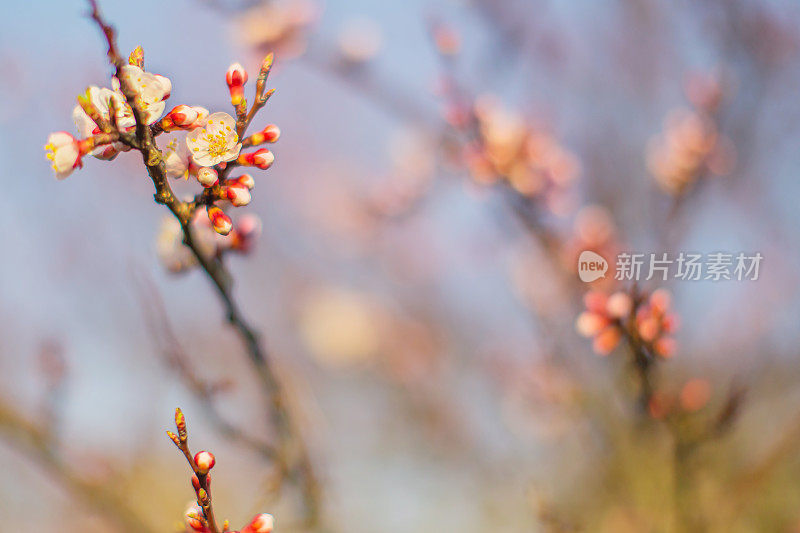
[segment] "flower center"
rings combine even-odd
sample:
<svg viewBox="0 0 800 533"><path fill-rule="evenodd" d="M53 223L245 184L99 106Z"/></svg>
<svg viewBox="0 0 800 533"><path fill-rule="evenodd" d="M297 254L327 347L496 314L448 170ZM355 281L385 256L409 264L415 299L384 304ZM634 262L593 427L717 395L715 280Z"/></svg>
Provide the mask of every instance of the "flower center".
<svg viewBox="0 0 800 533"><path fill-rule="evenodd" d="M208 143L208 153L213 157L219 157L225 154L228 150L228 145L225 134L220 132L215 134L206 134L205 139Z"/></svg>

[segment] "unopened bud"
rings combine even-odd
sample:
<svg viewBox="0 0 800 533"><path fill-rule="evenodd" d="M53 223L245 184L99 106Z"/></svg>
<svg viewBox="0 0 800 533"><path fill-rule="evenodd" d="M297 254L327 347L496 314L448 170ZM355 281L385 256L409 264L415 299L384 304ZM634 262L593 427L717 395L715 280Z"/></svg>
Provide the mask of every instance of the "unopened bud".
<svg viewBox="0 0 800 533"><path fill-rule="evenodd" d="M271 124L257 133L252 134L246 141L246 146L258 146L259 144L270 143L277 141L281 134L281 130L275 124Z"/></svg>
<svg viewBox="0 0 800 533"><path fill-rule="evenodd" d="M242 531L249 533L272 533L274 526L274 518L271 514L263 513L254 517L248 526Z"/></svg>
<svg viewBox="0 0 800 533"><path fill-rule="evenodd" d="M226 197L235 207L244 206L250 203L251 199L251 195L249 189L244 185L235 182L230 184L226 187Z"/></svg>
<svg viewBox="0 0 800 533"><path fill-rule="evenodd" d="M261 149L253 153L254 165L263 170L268 169L274 162L275 158L272 152L267 149Z"/></svg>
<svg viewBox="0 0 800 533"><path fill-rule="evenodd" d="M194 462L197 466L197 470L202 474L208 474L208 471L214 468L214 463L216 463L216 459L214 459L214 454L210 452L203 451L201 452L197 452L194 457Z"/></svg>
<svg viewBox="0 0 800 533"><path fill-rule="evenodd" d="M226 82L229 88L231 96L231 101L234 106L240 105L244 99L244 93L243 88L248 78L248 74L242 65L238 63L233 63L226 72Z"/></svg>
<svg viewBox="0 0 800 533"><path fill-rule="evenodd" d="M197 173L197 179L202 186L208 188L214 186L218 181L218 175L217 171L210 167L201 167Z"/></svg>
<svg viewBox="0 0 800 533"><path fill-rule="evenodd" d="M161 121L162 128L166 131L177 129L189 128L197 121L198 115L198 111L193 107L185 105L179 105L169 112Z"/></svg>
<svg viewBox="0 0 800 533"><path fill-rule="evenodd" d="M207 213L213 227L216 232L222 235L227 235L232 230L232 221L221 209L215 206L209 206L207 209Z"/></svg>
<svg viewBox="0 0 800 533"><path fill-rule="evenodd" d="M258 73L258 80L256 80L256 98L262 98L264 93L264 86L269 76L269 71L272 70L272 64L274 57L271 51L261 64L261 69Z"/></svg>
<svg viewBox="0 0 800 533"><path fill-rule="evenodd" d="M201 487L198 476L197 475L193 475L191 480L192 484L193 487L195 491L198 491Z"/></svg>
<svg viewBox="0 0 800 533"><path fill-rule="evenodd" d="M235 228L231 234L232 237L230 245L231 249L244 253L251 251L256 240L261 231L261 221L256 215L249 214L243 216L238 220Z"/></svg>
<svg viewBox="0 0 800 533"><path fill-rule="evenodd" d="M246 173L234 179L235 182L241 184L249 189L253 189L255 184L254 178L249 174Z"/></svg>
<svg viewBox="0 0 800 533"><path fill-rule="evenodd" d="M176 408L175 415L175 422L180 442L185 443L187 439L187 430L186 425L185 418L180 408Z"/></svg>
<svg viewBox="0 0 800 533"><path fill-rule="evenodd" d="M181 447L181 442L178 436L172 432L170 431L165 432L167 433L170 439L174 442L176 446Z"/></svg>

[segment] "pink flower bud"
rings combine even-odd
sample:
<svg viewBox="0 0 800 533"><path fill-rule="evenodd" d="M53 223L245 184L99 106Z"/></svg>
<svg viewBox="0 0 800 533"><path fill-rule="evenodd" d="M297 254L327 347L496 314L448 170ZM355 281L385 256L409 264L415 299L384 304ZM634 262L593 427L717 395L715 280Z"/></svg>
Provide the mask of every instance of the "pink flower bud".
<svg viewBox="0 0 800 533"><path fill-rule="evenodd" d="M600 355L607 355L616 348L621 338L621 334L618 328L614 327L608 327L596 336L593 343L593 348L596 353Z"/></svg>
<svg viewBox="0 0 800 533"><path fill-rule="evenodd" d="M253 177L249 174L245 173L235 179L236 182L243 185L249 189L253 189L255 184Z"/></svg>
<svg viewBox="0 0 800 533"><path fill-rule="evenodd" d="M584 297L584 303L587 310L598 313L605 313L607 300L606 294L598 291L588 291Z"/></svg>
<svg viewBox="0 0 800 533"><path fill-rule="evenodd" d="M579 334L585 337L593 337L609 325L609 321L601 315L587 311L580 314L576 321L576 329Z"/></svg>
<svg viewBox="0 0 800 533"><path fill-rule="evenodd" d="M638 326L638 331L641 338L647 342L651 342L655 340L659 333L659 323L657 319L651 316L639 321Z"/></svg>
<svg viewBox="0 0 800 533"><path fill-rule="evenodd" d="M607 299L606 307L608 314L612 317L620 319L626 317L630 314L633 304L631 297L627 294L623 292L615 292Z"/></svg>
<svg viewBox="0 0 800 533"><path fill-rule="evenodd" d="M274 519L271 514L263 513L254 517L250 523L242 531L242 533L272 533L274 526Z"/></svg>
<svg viewBox="0 0 800 533"><path fill-rule="evenodd" d="M270 124L264 128L261 133L264 135L264 142L272 143L276 142L279 138L281 133L279 127L274 124Z"/></svg>
<svg viewBox="0 0 800 533"><path fill-rule="evenodd" d="M214 230L221 235L227 235L232 230L232 221L221 209L215 206L209 206L207 209L208 216Z"/></svg>
<svg viewBox="0 0 800 533"><path fill-rule="evenodd" d="M162 124L165 122L172 126L180 128L186 128L192 125L198 119L198 112L195 108L185 105L179 105L169 112L166 117L162 120ZM165 129L169 129L166 126Z"/></svg>
<svg viewBox="0 0 800 533"><path fill-rule="evenodd" d="M230 245L231 249L244 253L251 251L255 241L261 231L261 221L256 215L245 215L238 220L235 228L231 233Z"/></svg>
<svg viewBox="0 0 800 533"><path fill-rule="evenodd" d="M213 454L209 452L205 451L199 451L194 457L194 461L198 468L198 471L202 474L206 474L214 467L215 463L215 458Z"/></svg>
<svg viewBox="0 0 800 533"><path fill-rule="evenodd" d="M81 157L82 156L80 142L70 134L62 131L50 134L47 140L45 147L47 151L46 157L51 161L51 165L58 179L63 179L70 175L74 169L82 166Z"/></svg>
<svg viewBox="0 0 800 533"><path fill-rule="evenodd" d="M251 199L251 195L249 189L244 185L235 182L230 184L226 188L226 196L231 203L235 206L244 206L250 203Z"/></svg>
<svg viewBox="0 0 800 533"><path fill-rule="evenodd" d="M268 169L274 162L275 158L271 151L262 148L256 151L253 155L254 166L255 166L263 170Z"/></svg>
<svg viewBox="0 0 800 533"><path fill-rule="evenodd" d="M677 343L673 338L669 337L661 337L655 342L654 346L654 350L657 355L664 358L669 358L673 356L677 348Z"/></svg>
<svg viewBox="0 0 800 533"><path fill-rule="evenodd" d="M662 313L666 312L670 305L671 301L671 297L669 292L665 289L658 289L650 295L649 303L657 310Z"/></svg>
<svg viewBox="0 0 800 533"><path fill-rule="evenodd" d="M229 88L232 104L236 106L240 105L244 100L244 93L243 88L248 78L248 75L245 69L238 63L235 63L231 65L226 73L226 82Z"/></svg>
<svg viewBox="0 0 800 533"><path fill-rule="evenodd" d="M234 86L239 86L243 85L247 82L248 78L248 74L242 65L238 63L233 63L228 69L226 73L226 82L229 87Z"/></svg>
<svg viewBox="0 0 800 533"><path fill-rule="evenodd" d="M202 186L207 188L211 187L218 183L218 175L217 171L210 167L201 167L197 172L197 179Z"/></svg>

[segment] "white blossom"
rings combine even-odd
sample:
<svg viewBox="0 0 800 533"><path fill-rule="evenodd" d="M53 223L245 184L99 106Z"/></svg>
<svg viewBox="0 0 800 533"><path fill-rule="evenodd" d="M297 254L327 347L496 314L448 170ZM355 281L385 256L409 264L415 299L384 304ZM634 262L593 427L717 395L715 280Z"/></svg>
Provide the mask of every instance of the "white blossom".
<svg viewBox="0 0 800 533"><path fill-rule="evenodd" d="M241 147L237 133L235 119L223 111L209 115L205 125L190 132L187 136L187 145L194 161L198 166L207 167L233 160L238 157Z"/></svg>

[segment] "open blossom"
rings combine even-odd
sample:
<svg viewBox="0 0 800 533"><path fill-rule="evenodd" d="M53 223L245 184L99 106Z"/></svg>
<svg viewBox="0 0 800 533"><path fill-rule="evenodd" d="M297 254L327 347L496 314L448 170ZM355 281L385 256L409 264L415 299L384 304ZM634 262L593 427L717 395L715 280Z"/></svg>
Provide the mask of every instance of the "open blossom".
<svg viewBox="0 0 800 533"><path fill-rule="evenodd" d="M176 139L172 139L168 143L163 151L163 155L165 163L166 173L169 178L176 178L187 177L191 166L191 163L188 149L183 142L180 142Z"/></svg>
<svg viewBox="0 0 800 533"><path fill-rule="evenodd" d="M80 141L66 132L54 132L48 138L45 148L48 152L46 157L51 161L52 167L58 179L63 179L70 175L74 169L82 166Z"/></svg>
<svg viewBox="0 0 800 533"><path fill-rule="evenodd" d="M203 167L208 167L233 160L238 157L241 147L236 129L236 122L231 116L223 112L217 112L209 116L205 125L190 132L187 136L186 142L195 163Z"/></svg>
<svg viewBox="0 0 800 533"><path fill-rule="evenodd" d="M112 104L115 111L113 122L123 131L132 129L136 124L131 110L122 94L107 88L102 88L92 85L87 91L88 98L90 103L104 120L111 122L111 111ZM85 138L102 132L99 127L79 104L73 110L73 119L80 135ZM130 150L122 142L116 142L95 148L91 153L94 157L104 160L112 160L119 152Z"/></svg>
<svg viewBox="0 0 800 533"><path fill-rule="evenodd" d="M165 100L170 96L172 85L168 78L147 72L135 65L124 65L122 75L124 79L137 93L136 100L144 112L147 124L151 124L159 120L163 113L166 105ZM111 81L116 90L120 89L119 80L115 79Z"/></svg>

